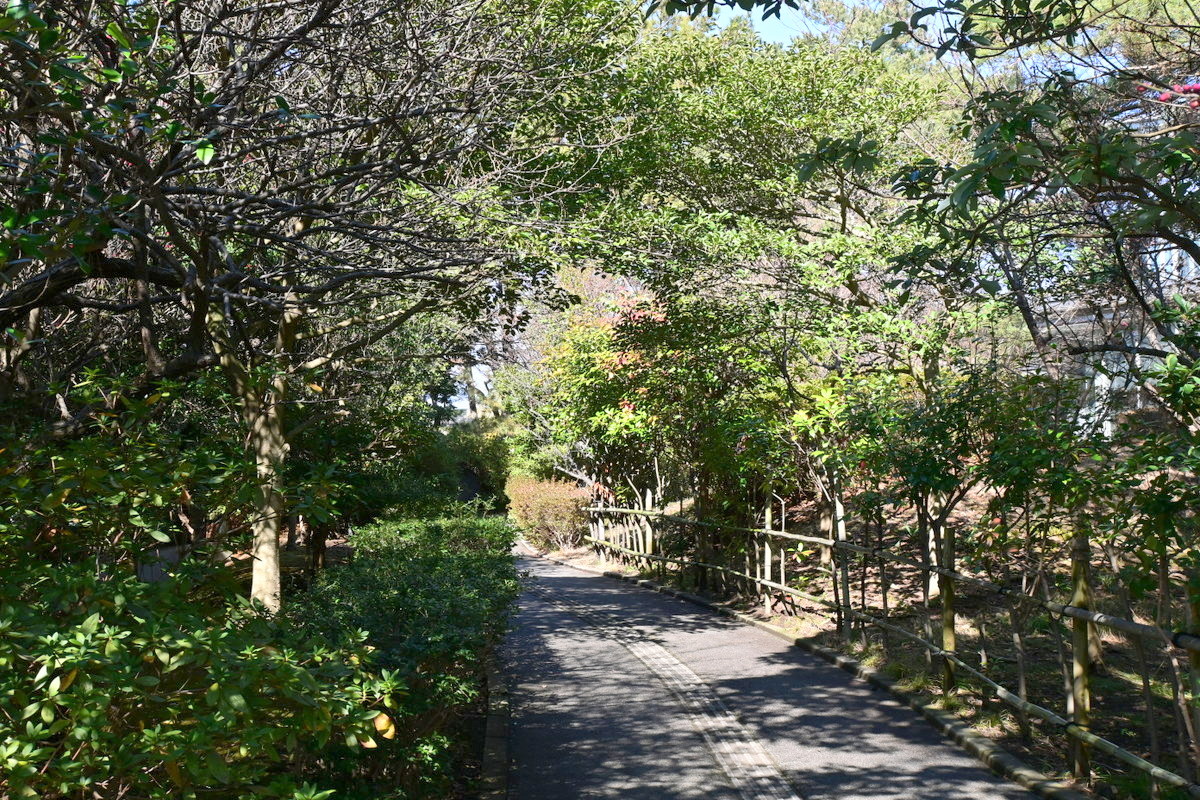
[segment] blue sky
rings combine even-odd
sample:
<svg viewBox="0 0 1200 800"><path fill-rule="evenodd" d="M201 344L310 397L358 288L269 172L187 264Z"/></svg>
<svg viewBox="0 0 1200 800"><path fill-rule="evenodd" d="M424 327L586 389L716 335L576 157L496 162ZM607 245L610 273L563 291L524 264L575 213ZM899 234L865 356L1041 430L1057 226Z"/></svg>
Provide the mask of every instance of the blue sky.
<svg viewBox="0 0 1200 800"><path fill-rule="evenodd" d="M735 17L749 18L753 27L765 41L783 45L790 43L793 38L814 29L814 23L810 20L806 20L794 10L784 7L780 16L763 20L761 9L749 13L723 6L714 15L714 19L723 26Z"/></svg>

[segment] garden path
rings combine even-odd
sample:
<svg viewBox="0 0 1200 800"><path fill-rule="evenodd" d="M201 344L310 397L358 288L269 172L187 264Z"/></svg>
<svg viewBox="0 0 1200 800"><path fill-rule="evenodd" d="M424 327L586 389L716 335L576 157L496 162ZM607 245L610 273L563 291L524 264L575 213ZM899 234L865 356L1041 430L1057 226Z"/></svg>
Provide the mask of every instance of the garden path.
<svg viewBox="0 0 1200 800"><path fill-rule="evenodd" d="M529 574L514 627L501 653L512 701L509 800L573 800L577 798L620 798L624 800L862 800L1016 800L1034 795L1000 778L944 739L916 713L852 676L760 630L677 599L536 558L522 558L521 569Z"/></svg>

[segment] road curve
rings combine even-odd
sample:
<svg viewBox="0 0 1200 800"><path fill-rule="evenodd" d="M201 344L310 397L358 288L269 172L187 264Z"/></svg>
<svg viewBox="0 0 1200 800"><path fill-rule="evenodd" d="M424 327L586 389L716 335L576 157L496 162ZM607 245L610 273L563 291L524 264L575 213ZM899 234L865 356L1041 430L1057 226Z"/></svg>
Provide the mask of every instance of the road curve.
<svg viewBox="0 0 1200 800"><path fill-rule="evenodd" d="M509 800L566 800L600 798L632 800L1018 800L1035 796L1000 778L945 740L914 712L848 674L760 630L676 599L533 557L520 562L530 579L500 656L512 702Z"/></svg>

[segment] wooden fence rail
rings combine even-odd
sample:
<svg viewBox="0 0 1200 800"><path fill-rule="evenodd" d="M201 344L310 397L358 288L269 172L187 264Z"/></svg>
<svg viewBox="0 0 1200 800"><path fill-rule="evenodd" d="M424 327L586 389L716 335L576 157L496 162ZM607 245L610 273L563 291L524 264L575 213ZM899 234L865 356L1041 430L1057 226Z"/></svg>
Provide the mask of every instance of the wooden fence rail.
<svg viewBox="0 0 1200 800"><path fill-rule="evenodd" d="M729 532L759 534L782 539L803 542L885 559L891 562L949 577L1046 610L1056 614L1084 620L1100 626L1148 639L1186 651L1200 653L1200 636L1184 631L1172 631L1155 626L1011 591L1006 587L984 579L957 571L943 569L933 565L926 565L879 548L866 548L849 542L781 531L722 525L637 509L611 507L587 507L586 511L593 513L620 514L666 520L680 524L717 529Z"/></svg>
<svg viewBox="0 0 1200 800"><path fill-rule="evenodd" d="M972 676L1019 713L1023 731L1027 717L1035 717L1062 730L1074 743L1070 760L1076 777L1087 777L1090 771L1089 752L1094 749L1142 772L1155 781L1182 790L1187 796L1200 799L1200 784L1156 764L1088 730L1089 694L1087 670L1079 668L1086 660L1088 626L1099 626L1194 654L1200 653L1200 637L1185 631L1175 631L1099 612L1080 604L1065 604L1008 589L1000 584L955 570L922 563L880 547L866 547L848 541L800 534L782 530L731 526L641 509L589 506L591 532L587 539L604 557L610 555L658 569L665 578L666 565L676 565L682 573L697 570L696 584L703 585L714 573L766 597L766 608L771 609L770 592L777 592L833 611L843 636L849 636L851 619L913 642L946 665L946 674L951 680L956 670ZM943 633L945 645L934 642L929 627L924 637L869 613L863 594L863 609L853 608L848 578L851 557L876 560L911 567L926 577L939 575L952 600L954 583L968 584L1013 602L1029 605L1075 621L1078 630L1071 640L1075 666L1067 698L1068 718L1027 699L1023 661L1021 665L1020 688L1016 693L985 675L986 655L979 668L961 659L954 646L954 638ZM666 554L661 537L662 524L745 535L749 540L739 569L710 558L686 558ZM772 548L771 539L817 545L832 553L836 563L816 570L830 578L832 601L790 586L785 575L785 548ZM1073 598L1087 598L1086 583L1082 595L1079 582L1087 579L1076 575ZM948 624L953 624L953 606L948 612ZM703 544L700 553L712 550ZM883 601L886 614L887 589Z"/></svg>

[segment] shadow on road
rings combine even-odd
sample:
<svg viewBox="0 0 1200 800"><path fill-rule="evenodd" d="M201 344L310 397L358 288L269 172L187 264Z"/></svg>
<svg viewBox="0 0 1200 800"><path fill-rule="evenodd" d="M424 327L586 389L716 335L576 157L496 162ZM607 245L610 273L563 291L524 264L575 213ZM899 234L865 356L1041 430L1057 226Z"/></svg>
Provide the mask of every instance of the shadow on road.
<svg viewBox="0 0 1200 800"><path fill-rule="evenodd" d="M549 593L619 619L621 626L667 648L713 688L728 708L757 736L806 799L989 800L1029 798L1033 795L999 778L943 738L916 713L846 673L755 628L673 598L541 561L524 561L534 583ZM702 741L660 682L616 642L603 637L581 619L526 592L504 653L515 680L514 756L516 800L577 797L670 798L735 797Z"/></svg>

